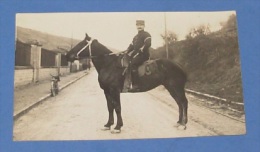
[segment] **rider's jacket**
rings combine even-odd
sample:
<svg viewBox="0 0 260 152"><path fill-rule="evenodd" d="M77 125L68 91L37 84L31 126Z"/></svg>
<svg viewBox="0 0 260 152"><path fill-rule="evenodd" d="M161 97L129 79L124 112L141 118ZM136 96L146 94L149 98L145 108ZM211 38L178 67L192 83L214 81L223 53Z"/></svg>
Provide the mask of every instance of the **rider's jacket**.
<svg viewBox="0 0 260 152"><path fill-rule="evenodd" d="M129 46L127 50L128 54L129 52L131 57L132 55L132 57L137 54L139 53L141 56L141 54L148 58L149 58L150 54L149 53L149 48L151 45L151 36L148 32L141 30L143 31L139 31L137 35L134 37L132 42Z"/></svg>

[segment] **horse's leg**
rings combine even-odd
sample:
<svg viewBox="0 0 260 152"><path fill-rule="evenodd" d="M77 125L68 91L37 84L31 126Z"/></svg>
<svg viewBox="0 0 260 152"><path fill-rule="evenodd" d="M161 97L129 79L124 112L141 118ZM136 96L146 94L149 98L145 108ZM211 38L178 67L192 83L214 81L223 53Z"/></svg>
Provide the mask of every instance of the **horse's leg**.
<svg viewBox="0 0 260 152"><path fill-rule="evenodd" d="M184 129L186 129L186 125L188 121L188 116L187 118L188 111L187 113L188 105L188 101L186 97L184 88L177 88L176 90L177 98L181 104L183 109L183 116L181 121L181 125L185 126L184 127Z"/></svg>
<svg viewBox="0 0 260 152"><path fill-rule="evenodd" d="M113 98L114 107L117 115L117 123L116 127L115 127L113 132L111 133L120 133L121 131L121 127L123 126L123 122L121 114L121 107L120 96L120 92L118 91L113 90L111 94Z"/></svg>
<svg viewBox="0 0 260 152"><path fill-rule="evenodd" d="M181 104L177 98L178 98L175 91L173 87L165 86L166 88L169 92L172 97L173 97L177 104L179 109L179 118L177 122L177 125L180 125L182 123L183 113L183 109Z"/></svg>
<svg viewBox="0 0 260 152"><path fill-rule="evenodd" d="M168 83L164 85L167 90L168 90L170 94L175 100L179 108L179 121L178 119L176 127L180 126L181 125L185 126L185 128L186 128L185 124L186 125L188 118L187 120L187 115L188 101L185 95L184 86L185 85L177 85L170 82L171 83Z"/></svg>
<svg viewBox="0 0 260 152"><path fill-rule="evenodd" d="M107 106L109 114L109 116L107 124L104 125L104 130L110 130L111 125L115 124L114 123L114 115L113 117L114 109L113 100L108 90L106 90L104 91L106 98L107 102Z"/></svg>

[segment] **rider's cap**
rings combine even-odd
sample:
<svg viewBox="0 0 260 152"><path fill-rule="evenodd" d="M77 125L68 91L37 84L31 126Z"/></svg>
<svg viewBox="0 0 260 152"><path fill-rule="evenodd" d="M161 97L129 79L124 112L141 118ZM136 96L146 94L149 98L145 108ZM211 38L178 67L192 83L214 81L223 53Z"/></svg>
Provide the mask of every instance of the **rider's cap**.
<svg viewBox="0 0 260 152"><path fill-rule="evenodd" d="M144 20L136 20L136 25L145 25L145 24Z"/></svg>

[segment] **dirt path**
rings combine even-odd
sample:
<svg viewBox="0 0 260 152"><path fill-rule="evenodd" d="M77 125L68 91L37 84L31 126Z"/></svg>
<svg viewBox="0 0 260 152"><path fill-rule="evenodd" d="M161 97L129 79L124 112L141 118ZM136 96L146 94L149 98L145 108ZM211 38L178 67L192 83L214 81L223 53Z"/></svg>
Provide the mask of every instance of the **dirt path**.
<svg viewBox="0 0 260 152"><path fill-rule="evenodd" d="M92 72L92 73L78 81L76 83L65 89L55 98L50 98L41 105L35 108L28 113L15 121L14 126L14 140L89 140L112 139L168 138L183 137L222 135L245 134L245 127L244 123L240 123L211 111L192 104L189 105L189 121L187 126L187 130L179 130L173 127L178 118L178 110L174 101L167 93L159 88L148 93L126 94L121 94L122 114L124 125L120 134L111 134L110 131L102 131L101 129L107 121L108 115L105 98L102 91L99 87L97 80L97 72ZM197 99L192 96L189 96L190 102Z"/></svg>

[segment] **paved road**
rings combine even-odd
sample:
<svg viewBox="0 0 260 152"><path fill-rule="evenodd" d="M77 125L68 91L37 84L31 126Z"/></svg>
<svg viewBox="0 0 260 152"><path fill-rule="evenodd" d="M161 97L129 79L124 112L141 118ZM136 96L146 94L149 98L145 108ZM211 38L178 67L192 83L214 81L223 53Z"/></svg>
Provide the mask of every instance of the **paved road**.
<svg viewBox="0 0 260 152"><path fill-rule="evenodd" d="M56 97L50 98L43 103L15 121L14 124L14 140L18 141L23 140L89 140L112 139L131 139L154 138L165 138L186 137L205 136L226 135L245 134L245 124L220 115L209 110L198 106L192 103L196 100L196 97L188 95L189 103L189 121L187 126L187 130L180 130L173 127L178 118L178 109L174 100L169 95L169 94L160 87L147 93L125 94L121 94L122 114L124 125L120 134L112 134L108 131L100 130L107 121L108 115L105 98L102 91L99 87L97 80L97 73L94 71L64 90Z"/></svg>

